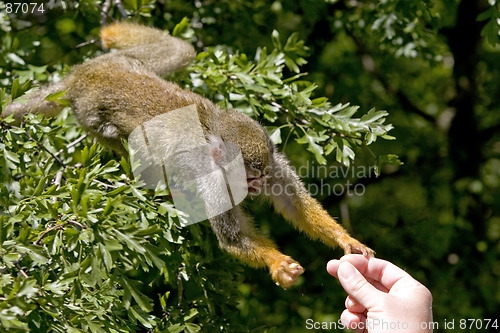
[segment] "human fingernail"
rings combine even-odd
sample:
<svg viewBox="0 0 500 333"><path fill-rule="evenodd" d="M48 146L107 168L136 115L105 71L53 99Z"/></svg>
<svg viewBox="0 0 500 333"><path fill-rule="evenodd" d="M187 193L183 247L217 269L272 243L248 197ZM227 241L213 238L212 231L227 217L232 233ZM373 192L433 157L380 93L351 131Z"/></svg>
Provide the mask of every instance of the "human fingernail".
<svg viewBox="0 0 500 333"><path fill-rule="evenodd" d="M355 302L353 301L349 298L348 297L346 304L347 308L351 308L355 306Z"/></svg>

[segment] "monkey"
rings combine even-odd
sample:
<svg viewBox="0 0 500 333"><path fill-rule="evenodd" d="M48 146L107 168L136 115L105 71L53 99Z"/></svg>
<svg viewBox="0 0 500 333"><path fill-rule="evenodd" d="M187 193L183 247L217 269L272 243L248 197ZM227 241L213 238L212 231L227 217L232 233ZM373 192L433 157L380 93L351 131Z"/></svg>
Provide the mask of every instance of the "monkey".
<svg viewBox="0 0 500 333"><path fill-rule="evenodd" d="M223 110L208 99L161 78L167 74L187 66L194 58L196 54L192 45L161 30L133 23L117 22L102 28L100 34L103 47L116 51L98 56L74 67L63 81L44 87L27 97L31 99L26 103L11 103L2 111L2 118L12 113L17 120L30 111L53 117L65 107L54 101L45 100L46 95L59 91L66 91L64 98L68 100L81 126L106 146L125 156L127 152L122 142L136 128L156 117L190 105L194 105L206 140L209 144L210 153L218 160L227 153L225 144L234 144L241 152L246 174L246 185L250 195L262 196L274 206L275 210L299 230L331 247L339 246L347 253L360 253L368 257L374 256L374 251L349 235L306 189L284 154L278 152L264 129L257 121L233 109ZM267 267L274 282L286 290L294 285L304 269L298 262L278 250L277 245L259 232L240 203L232 208L208 219L222 249L253 267ZM188 126L177 131L189 130ZM274 188L287 189L278 192ZM206 194L216 196L221 193Z"/></svg>

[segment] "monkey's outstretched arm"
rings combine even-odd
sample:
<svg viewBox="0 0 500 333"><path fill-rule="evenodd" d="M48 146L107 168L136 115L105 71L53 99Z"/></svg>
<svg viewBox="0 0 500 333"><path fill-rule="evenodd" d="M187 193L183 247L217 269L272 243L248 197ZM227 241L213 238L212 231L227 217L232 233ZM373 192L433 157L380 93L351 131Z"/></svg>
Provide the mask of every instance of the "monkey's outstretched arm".
<svg viewBox="0 0 500 333"><path fill-rule="evenodd" d="M49 101L44 99L49 96L49 95L60 91L66 90L67 88L63 82L59 82L44 86L39 90L22 97L28 99L25 103L19 102L9 104L2 110L1 119L13 114L15 119L19 119L24 115L33 112L42 114L49 117L57 115L64 107L63 105L55 101Z"/></svg>
<svg viewBox="0 0 500 333"><path fill-rule="evenodd" d="M289 165L285 157L279 153L275 153L274 158L275 162L268 181L264 193L268 195L278 212L282 214L285 218L293 223L298 229L303 231L314 239L319 239L329 246L333 247L338 245L347 253L360 253L366 256L374 256L374 251L350 236L344 228L338 224L310 194L306 189L295 172Z"/></svg>
<svg viewBox="0 0 500 333"><path fill-rule="evenodd" d="M178 38L172 36L158 29L147 27L132 23L122 22L118 22L103 28L100 33L103 46L110 49L118 49L118 51L104 56L108 56L121 55L135 59L140 60L147 69L161 76L165 75L176 70L186 66L193 60L196 54L192 45Z"/></svg>
<svg viewBox="0 0 500 333"><path fill-rule="evenodd" d="M297 277L303 273L303 268L294 260L278 251L275 244L263 236L257 233L250 219L242 210L240 206L236 206L235 208L216 217L210 219L210 223L219 241L220 247L224 249L234 256L254 267L268 267L274 282L284 288L291 287L296 281Z"/></svg>

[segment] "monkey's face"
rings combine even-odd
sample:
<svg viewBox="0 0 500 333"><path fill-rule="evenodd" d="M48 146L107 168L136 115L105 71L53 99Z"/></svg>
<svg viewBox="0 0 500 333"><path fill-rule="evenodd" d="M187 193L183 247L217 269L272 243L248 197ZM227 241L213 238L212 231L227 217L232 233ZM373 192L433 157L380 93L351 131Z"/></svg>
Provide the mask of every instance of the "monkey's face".
<svg viewBox="0 0 500 333"><path fill-rule="evenodd" d="M240 147L245 166L247 180L248 192L251 194L259 194L264 186L270 173L273 161L273 153L274 147L271 143L267 135L259 125L259 132L254 132L253 138L246 138L251 144L249 145L244 142L240 142Z"/></svg>
<svg viewBox="0 0 500 333"><path fill-rule="evenodd" d="M246 174L247 180L248 192L253 195L258 195L261 191L270 175L271 169L273 162L273 156L274 146L271 144L266 135L264 138L263 136L261 142L254 141L255 146L244 148L249 148L250 151L244 151L242 148L242 153L245 165Z"/></svg>
<svg viewBox="0 0 500 333"><path fill-rule="evenodd" d="M251 194L255 194L260 193L267 180L268 176L268 174L264 172L257 171L246 169L247 180L248 192Z"/></svg>

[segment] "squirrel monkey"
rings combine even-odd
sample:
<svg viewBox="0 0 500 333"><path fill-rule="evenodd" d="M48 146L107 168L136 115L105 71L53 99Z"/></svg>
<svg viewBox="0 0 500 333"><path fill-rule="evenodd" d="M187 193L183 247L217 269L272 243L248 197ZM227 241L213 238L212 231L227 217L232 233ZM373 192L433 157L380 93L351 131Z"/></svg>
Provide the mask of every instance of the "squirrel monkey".
<svg viewBox="0 0 500 333"><path fill-rule="evenodd" d="M207 143L215 140L217 150L224 149L224 145L219 145L218 141L237 145L241 150L246 172L249 193L259 192L269 200L277 210L298 229L330 246L338 245L347 253L361 253L366 256L373 256L373 251L349 235L308 192L284 155L277 152L264 129L254 120L234 110L222 110L209 100L193 92L182 89L176 84L163 80L161 76L188 65L195 56L194 48L189 44L160 30L131 23L116 23L101 29L101 39L104 47L118 50L95 58L76 66L63 82L47 86L28 96L28 103L14 103L7 106L1 116L12 114L17 118L29 112L38 112L52 117L64 108L58 102L43 100L48 94L67 89L65 98L69 100L81 125L106 145L123 154L127 154L121 142L137 127L155 117L176 109L195 104ZM255 267L267 267L275 283L284 288L291 287L304 270L298 262L280 252L275 244L258 232L240 204L230 210L209 219L221 247L234 256ZM277 187L287 191L277 191L271 190ZM219 150L216 155L225 154ZM210 195L219 196L219 192Z"/></svg>

